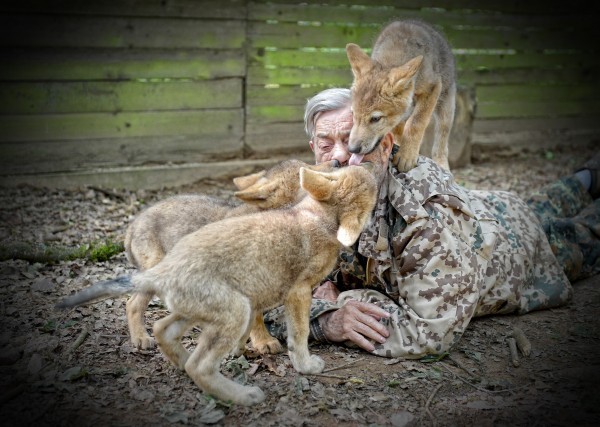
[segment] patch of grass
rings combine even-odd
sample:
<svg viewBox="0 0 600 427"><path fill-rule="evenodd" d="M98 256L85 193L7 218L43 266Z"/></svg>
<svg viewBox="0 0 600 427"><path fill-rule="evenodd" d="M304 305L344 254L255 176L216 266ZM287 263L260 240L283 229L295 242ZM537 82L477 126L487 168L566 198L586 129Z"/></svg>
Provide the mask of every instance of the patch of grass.
<svg viewBox="0 0 600 427"><path fill-rule="evenodd" d="M124 251L124 246L122 242L115 242L108 240L102 243L94 243L83 245L78 249L83 251L83 256L78 256L74 258L86 258L94 262L99 262L106 261L110 259L114 256Z"/></svg>
<svg viewBox="0 0 600 427"><path fill-rule="evenodd" d="M93 262L107 261L114 256L124 251L124 244L121 242L115 242L111 240L107 240L103 242L95 242L84 244L76 248L53 245L47 245L36 243L14 242L5 246L0 246L0 261L11 259L22 259L30 262L50 264L64 260L87 259Z"/></svg>

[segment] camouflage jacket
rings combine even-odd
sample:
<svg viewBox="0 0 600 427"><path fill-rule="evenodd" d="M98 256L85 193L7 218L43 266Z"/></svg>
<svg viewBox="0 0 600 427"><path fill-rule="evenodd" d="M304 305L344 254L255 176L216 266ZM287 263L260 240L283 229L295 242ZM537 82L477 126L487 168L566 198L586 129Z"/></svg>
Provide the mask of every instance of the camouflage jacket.
<svg viewBox="0 0 600 427"><path fill-rule="evenodd" d="M341 291L356 289L373 289L387 296L399 306L395 328L401 337L399 347L393 350L394 357L403 356L415 357L430 353L438 354L448 350L457 342L473 317L497 313L521 313L564 304L572 294L571 285L552 252L545 234L536 216L522 200L510 192L468 190L456 184L452 175L427 158L420 157L417 166L404 174L390 166L371 220L354 247L341 250L338 266L329 277ZM312 319L332 308L329 304L322 304L322 312L311 312Z"/></svg>

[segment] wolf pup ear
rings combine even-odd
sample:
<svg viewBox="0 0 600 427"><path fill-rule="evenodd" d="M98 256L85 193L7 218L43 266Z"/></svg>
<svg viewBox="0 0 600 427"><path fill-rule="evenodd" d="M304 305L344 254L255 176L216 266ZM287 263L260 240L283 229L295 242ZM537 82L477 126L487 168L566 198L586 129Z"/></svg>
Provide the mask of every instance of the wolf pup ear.
<svg viewBox="0 0 600 427"><path fill-rule="evenodd" d="M342 217L340 221L340 225L338 229L337 236L338 241L344 246L349 247L353 245L360 235L365 224L358 216L354 215L347 215Z"/></svg>
<svg viewBox="0 0 600 427"><path fill-rule="evenodd" d="M366 73L372 68L372 61L370 57L357 45L349 42L346 46L346 50L347 54L352 70L354 77L357 78Z"/></svg>
<svg viewBox="0 0 600 427"><path fill-rule="evenodd" d="M257 204L268 199L274 192L276 190L277 184L272 182L259 180L259 181L247 188L243 190L238 191L234 193L234 196L247 203L253 204Z"/></svg>
<svg viewBox="0 0 600 427"><path fill-rule="evenodd" d="M326 174L303 167L300 170L300 186L311 195L315 200L322 201L328 200L334 191L332 178Z"/></svg>
<svg viewBox="0 0 600 427"><path fill-rule="evenodd" d="M397 93L404 89L408 85L419 70L424 56L419 55L401 66L391 69L388 75L388 80L389 90L393 93Z"/></svg>
<svg viewBox="0 0 600 427"><path fill-rule="evenodd" d="M266 172L265 170L248 175L234 178L233 181L234 184L238 190L244 190L255 184L259 179L265 176Z"/></svg>

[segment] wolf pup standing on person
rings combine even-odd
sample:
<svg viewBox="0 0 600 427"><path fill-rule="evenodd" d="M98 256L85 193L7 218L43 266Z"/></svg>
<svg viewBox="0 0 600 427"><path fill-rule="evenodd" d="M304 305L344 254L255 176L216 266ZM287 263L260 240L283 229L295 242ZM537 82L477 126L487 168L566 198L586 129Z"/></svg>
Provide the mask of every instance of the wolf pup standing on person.
<svg viewBox="0 0 600 427"><path fill-rule="evenodd" d="M300 189L299 172L301 166L320 171L331 171L340 164L336 161L328 162L318 165L310 165L298 160L286 160L266 170L233 179L238 191L233 194L247 204L234 205L219 198L196 194L174 196L159 202L141 213L128 227L125 238L125 247L128 260L141 271L147 270L157 264L174 245L184 236L199 229L205 225L229 217L233 217L257 212L261 210L279 208L298 202L306 194ZM146 332L144 314L154 294L148 293L134 293L127 303L126 310L131 340L134 346L143 349L154 347L154 339ZM257 312L255 322L250 335L253 347L261 353L280 353L283 349L280 342L269 334L264 325L262 312Z"/></svg>
<svg viewBox="0 0 600 427"><path fill-rule="evenodd" d="M154 324L153 331L160 349L173 364L186 371L199 387L218 398L245 405L252 405L265 400L261 388L244 386L224 377L219 371L221 360L246 340L256 314L284 303L288 337L287 341L290 360L297 371L305 374L322 372L324 360L308 352L309 314L313 288L334 268L341 245L350 246L356 241L371 215L377 196L377 185L373 176L365 167L350 166L328 173L300 169L300 185L309 195L291 208L265 211L215 222L185 236L152 268L129 277L124 276L112 281L98 283L60 302L56 308L72 307L103 297L112 297L131 292L154 293L160 296L172 313ZM196 324L202 329L192 355L181 343L181 337Z"/></svg>
<svg viewBox="0 0 600 427"><path fill-rule="evenodd" d="M448 159L448 141L454 118L456 87L454 61L451 49L443 36L430 26L422 22L409 20L393 22L383 29L373 47L371 58L355 44L347 44L346 49L354 77L352 92L353 125L349 139L349 151L353 154L349 164L359 164L363 156L374 150L385 134L392 131L399 150L392 160L400 172L406 172L415 166L424 134L428 126L434 126L434 140L431 157L438 165L449 170Z"/></svg>

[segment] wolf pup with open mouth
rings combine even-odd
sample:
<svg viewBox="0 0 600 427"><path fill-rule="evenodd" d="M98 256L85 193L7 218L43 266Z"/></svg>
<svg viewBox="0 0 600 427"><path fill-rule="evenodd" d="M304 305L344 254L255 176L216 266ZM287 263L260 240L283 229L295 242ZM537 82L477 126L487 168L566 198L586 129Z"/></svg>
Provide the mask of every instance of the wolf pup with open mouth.
<svg viewBox="0 0 600 427"><path fill-rule="evenodd" d="M349 139L349 151L353 154L348 164L360 164L362 157L374 150L385 134L391 131L399 148L392 160L400 172L406 172L415 166L424 134L429 126L434 126L434 140L431 157L438 165L449 170L448 159L448 141L454 118L456 89L454 59L451 49L444 37L429 25L419 21L408 20L393 22L383 29L375 43L370 57L355 44L347 44L346 49L354 77L352 88L353 127Z"/></svg>

